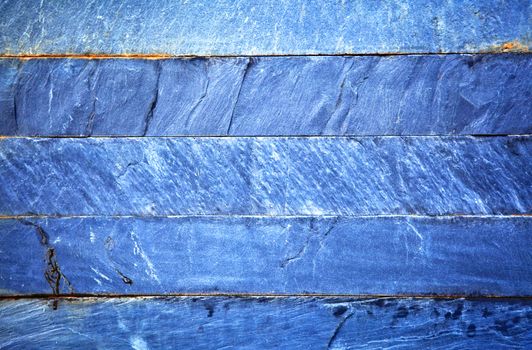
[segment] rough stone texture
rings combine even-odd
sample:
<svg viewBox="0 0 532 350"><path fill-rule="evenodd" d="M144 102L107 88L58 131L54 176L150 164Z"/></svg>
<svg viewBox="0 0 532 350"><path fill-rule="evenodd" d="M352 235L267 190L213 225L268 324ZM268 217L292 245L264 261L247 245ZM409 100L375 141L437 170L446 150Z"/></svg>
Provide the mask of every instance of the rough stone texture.
<svg viewBox="0 0 532 350"><path fill-rule="evenodd" d="M186 1L158 0L47 1L0 0L0 349L198 348L203 349L360 349L364 348L441 349L532 348L531 254L532 174L532 69L529 57L531 8L527 1L447 0L321 1L299 0ZM341 298L341 294L391 295L397 298L357 299ZM209 293L210 297L178 297L178 293ZM246 293L263 294L261 298L243 298ZM33 136L79 136L72 139ZM473 301L460 296L483 296ZM84 292L99 298L80 298ZM140 297L154 292L162 297ZM453 298L434 300L435 295Z"/></svg>
<svg viewBox="0 0 532 350"><path fill-rule="evenodd" d="M37 343L39 349L76 348L90 349L101 348L124 349L166 349L170 347L193 349L345 349L387 348L402 349L524 349L532 347L532 304L530 300L479 300L383 299L315 298L225 298L221 297L175 298L154 298L72 299L55 302L48 300L5 300L0 303L0 347L7 349L33 348Z"/></svg>
<svg viewBox="0 0 532 350"><path fill-rule="evenodd" d="M166 136L179 135L435 135L474 134L528 134L532 132L532 84L532 62L527 55L509 54L505 55L452 55L328 57L274 57L202 59L132 60L117 59L99 60L45 59L31 60L0 60L0 134L25 136L84 135Z"/></svg>
<svg viewBox="0 0 532 350"><path fill-rule="evenodd" d="M316 54L430 52L458 52L497 51L507 49L527 50L530 45L530 8L527 1L506 1L470 0L450 1L390 0L375 2L361 0L355 1L264 0L259 3L253 0L179 1L106 0L89 2L73 0L58 1L41 1L39 5L29 6L26 0L1 0L0 5L0 54L147 54L198 55Z"/></svg>
<svg viewBox="0 0 532 350"><path fill-rule="evenodd" d="M532 236L532 217L481 218L456 217L452 218L390 217L366 218L182 217L175 218L67 218L0 220L0 294L130 294L209 293L337 294L408 295L484 295L527 296L532 290Z"/></svg>
<svg viewBox="0 0 532 350"><path fill-rule="evenodd" d="M435 215L460 214L528 214L532 212L532 189L531 136L513 137L426 137L298 138L113 138L66 139L16 138L0 139L0 215L40 214L45 215L168 215L188 214L345 215L412 214Z"/></svg>

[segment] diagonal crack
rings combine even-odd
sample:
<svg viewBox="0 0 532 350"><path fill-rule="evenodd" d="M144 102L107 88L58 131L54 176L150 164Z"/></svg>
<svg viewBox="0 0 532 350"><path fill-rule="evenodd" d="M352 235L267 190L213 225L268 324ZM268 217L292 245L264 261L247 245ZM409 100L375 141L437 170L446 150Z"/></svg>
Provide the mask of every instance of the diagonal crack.
<svg viewBox="0 0 532 350"><path fill-rule="evenodd" d="M401 122L401 112L405 105L411 102L411 100L404 100L411 87L417 76L419 76L422 74L418 74L421 63L421 57L416 57L414 64L410 73L407 79L404 87L401 87L402 92L400 101L397 107L397 114L395 123L398 124Z"/></svg>
<svg viewBox="0 0 532 350"><path fill-rule="evenodd" d="M310 223L309 232L305 241L302 247L293 255L284 259L283 260L280 265L281 268L284 268L291 263L300 259L304 256L308 249L311 240L313 236L317 235L319 240L319 247L316 251L314 258L319 252L323 246L325 240L335 227L339 220L336 216L332 221L330 225L324 233L320 235L316 230L315 224L315 220L311 219Z"/></svg>
<svg viewBox="0 0 532 350"><path fill-rule="evenodd" d="M116 175L115 180L119 180L121 178L128 172L130 168L136 166L140 164L140 162L136 161L130 161L132 162L128 162L128 163L119 174Z"/></svg>
<svg viewBox="0 0 532 350"><path fill-rule="evenodd" d="M355 61L351 59L350 65L345 70L345 62L344 60L343 78L341 82L339 87L339 91L333 112L331 112L324 125L324 128L321 133L323 134L329 124L335 115L338 111L344 99L346 82L353 67ZM344 115L341 119L345 119L345 115L349 113L350 108L346 108Z"/></svg>
<svg viewBox="0 0 532 350"><path fill-rule="evenodd" d="M339 217L334 217L334 218L331 223L328 229L327 230L323 235L325 237L326 237L330 234L337 224L339 220Z"/></svg>
<svg viewBox="0 0 532 350"><path fill-rule="evenodd" d="M96 100L97 102L96 93L96 81L95 77L99 62L95 62L94 67L90 69L89 75L87 81L88 87L91 94L91 111L89 114L85 131L85 135L92 136L94 126L94 122L96 113Z"/></svg>
<svg viewBox="0 0 532 350"><path fill-rule="evenodd" d="M154 91L152 100L151 100L149 108L147 113L146 113L144 129L142 135L142 136L146 136L147 133L151 122L153 118L154 111L157 105L159 92L159 88L162 66L161 68L161 63L158 59L155 63L156 74L157 76Z"/></svg>
<svg viewBox="0 0 532 350"><path fill-rule="evenodd" d="M318 236L319 241L318 242L319 245L316 251L312 260L312 276L314 280L316 274L316 272L315 274L316 268L316 260L320 252L325 245L325 242L330 234L336 226L339 220L339 217L335 217L332 221L330 225L327 229L323 234Z"/></svg>
<svg viewBox="0 0 532 350"><path fill-rule="evenodd" d="M349 121L349 112L355 109L359 101L359 92L362 86L369 79L373 72L382 59L378 56L371 61L366 69L365 73L362 78L358 79L352 86L350 83L350 88L354 94L354 99L348 107L342 117L343 121L342 123L341 130L346 131Z"/></svg>
<svg viewBox="0 0 532 350"><path fill-rule="evenodd" d="M202 103L207 95L210 84L210 80L209 73L207 66L207 63L204 63L204 72L206 79L203 90L200 96L190 111L185 122L185 128L188 128L191 120L196 112L198 108Z"/></svg>
<svg viewBox="0 0 532 350"><path fill-rule="evenodd" d="M319 241L319 247L317 252L316 253L316 254L323 248L325 240L326 240L328 236L333 230L336 226L339 221L339 217L335 217L331 222L330 226L327 229L321 236L320 240Z"/></svg>
<svg viewBox="0 0 532 350"><path fill-rule="evenodd" d="M335 341L342 328L345 324L348 319L352 317L355 313L356 312L351 312L351 313L342 319L337 325L332 335L329 340L328 344L327 345L327 349L330 349L333 344Z"/></svg>
<svg viewBox="0 0 532 350"><path fill-rule="evenodd" d="M74 293L74 289L70 282L61 269L57 261L55 248L49 243L49 238L42 226L26 220L21 220L21 223L27 226L34 227L38 236L40 244L45 248L45 257L46 267L44 274L45 279L51 288L53 296L61 294L61 282L63 281L68 288L70 293ZM57 309L58 301L54 299L53 306L54 310Z"/></svg>
<svg viewBox="0 0 532 350"><path fill-rule="evenodd" d="M308 248L312 234L310 231L309 233L304 244L295 255L285 258L281 263L279 267L284 268L289 264L302 258Z"/></svg>
<svg viewBox="0 0 532 350"><path fill-rule="evenodd" d="M133 281L119 270L118 269L114 269L121 278L124 283L129 285L133 284Z"/></svg>
<svg viewBox="0 0 532 350"><path fill-rule="evenodd" d="M24 61L20 60L17 64L17 72L14 79L13 104L13 113L15 128L15 135L18 135L19 130L19 126L17 106L17 97L19 93L20 85L20 74Z"/></svg>
<svg viewBox="0 0 532 350"><path fill-rule="evenodd" d="M228 126L226 133L226 135L230 135L230 132L233 124L235 111L239 101L241 92L246 78L251 67L253 63L253 58L248 58L246 65L245 65L240 84L236 99L235 100L231 114Z"/></svg>
<svg viewBox="0 0 532 350"><path fill-rule="evenodd" d="M120 277L123 283L128 285L132 285L133 284L133 280L127 276L118 268L116 263L115 263L111 257L110 252L114 249L115 243L112 237L109 235L106 239L104 244L107 258L111 263L115 271Z"/></svg>

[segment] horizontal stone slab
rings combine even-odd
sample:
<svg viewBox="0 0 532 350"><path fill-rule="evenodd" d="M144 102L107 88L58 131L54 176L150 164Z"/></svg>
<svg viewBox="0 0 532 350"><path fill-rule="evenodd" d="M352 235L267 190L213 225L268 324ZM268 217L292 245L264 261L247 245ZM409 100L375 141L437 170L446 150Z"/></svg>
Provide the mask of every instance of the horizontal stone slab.
<svg viewBox="0 0 532 350"><path fill-rule="evenodd" d="M464 214L530 214L532 210L531 162L532 142L529 136L514 137L438 137L284 138L55 138L0 138L0 215L212 215L252 214L269 215L376 215L399 214L441 215Z"/></svg>
<svg viewBox="0 0 532 350"><path fill-rule="evenodd" d="M41 299L17 300L1 300L0 305L0 347L7 349L33 348L46 349L68 348L159 349L176 348L199 349L243 348L250 349L350 349L374 348L443 349L449 348L472 349L523 349L532 347L532 303L529 299L513 300L477 300L306 298L283 298L175 297L171 298L155 298L69 299L55 302Z"/></svg>
<svg viewBox="0 0 532 350"><path fill-rule="evenodd" d="M94 60L78 59L0 60L0 134L25 136L86 135L164 136L187 135L447 135L465 134L532 134L532 112L531 99L532 62L527 55L509 54L505 55L453 55L325 57L273 57L147 60L126 60L120 59Z"/></svg>
<svg viewBox="0 0 532 350"><path fill-rule="evenodd" d="M77 1L45 2L29 6L25 0L12 0L0 2L1 23L0 42L0 54L23 55L64 54L97 54L204 55L321 54L431 52L467 52L513 50L526 50L530 47L529 7L526 1L501 2L470 0L451 2L408 0L388 0L375 3L364 1L337 1L319 2L307 0L264 0L259 3L251 0L235 2L226 0L181 2L163 0L151 1L123 1L107 0L90 3Z"/></svg>
<svg viewBox="0 0 532 350"><path fill-rule="evenodd" d="M0 220L0 294L164 294L187 293L335 294L410 295L481 295L530 296L532 289L532 254L529 249L532 244L532 217L477 218L457 217L437 218L403 217L350 218L193 217L175 218L88 218L8 219Z"/></svg>

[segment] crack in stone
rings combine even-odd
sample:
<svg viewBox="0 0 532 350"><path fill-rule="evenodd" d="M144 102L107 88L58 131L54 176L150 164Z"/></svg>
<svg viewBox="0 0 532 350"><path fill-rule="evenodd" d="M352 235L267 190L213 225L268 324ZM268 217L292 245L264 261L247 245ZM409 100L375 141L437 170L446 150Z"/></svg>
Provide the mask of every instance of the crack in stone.
<svg viewBox="0 0 532 350"><path fill-rule="evenodd" d="M20 72L22 68L23 64L22 60L17 63L17 72L14 79L13 103L13 113L15 128L15 135L18 135L19 129L18 121L17 108L17 97L19 92L20 86L19 87L20 81Z"/></svg>
<svg viewBox="0 0 532 350"><path fill-rule="evenodd" d="M406 82L402 90L401 99L400 97L399 104L397 110L397 114L395 122L398 126L401 120L401 111L404 106L409 102L409 100L405 101L405 97L410 91L411 86L415 80L417 76L421 75L418 73L419 68L420 70L421 58L416 56L414 64L410 73L407 78Z"/></svg>
<svg viewBox="0 0 532 350"><path fill-rule="evenodd" d="M291 256L286 258L281 262L280 267L284 268L291 263L300 259L304 256L310 244L311 239L314 235L313 231L315 231L315 226L314 220L311 220L310 225L310 230L308 235L302 247L298 251L297 253ZM338 217L335 217L332 222L330 226L321 236L323 236L319 240L319 247L316 251L316 255L320 251L323 246L323 242L325 239L335 227L339 219Z"/></svg>
<svg viewBox="0 0 532 350"><path fill-rule="evenodd" d="M120 277L124 284L131 285L133 284L133 280L120 271L116 265L118 265L111 258L109 254L109 252L113 250L115 245L113 238L109 235L105 240L104 245L106 253L107 258L111 263L115 271Z"/></svg>
<svg viewBox="0 0 532 350"><path fill-rule="evenodd" d="M206 96L210 85L210 81L209 74L206 63L204 63L204 72L206 79L206 83L201 95L197 101L192 108L185 122L185 128L188 128L190 123L190 119L192 118L200 104L202 103Z"/></svg>
<svg viewBox="0 0 532 350"><path fill-rule="evenodd" d="M304 244L296 254L290 257L286 258L281 262L280 267L284 268L289 264L302 258L306 251L310 242L310 240L312 235L313 234L309 233Z"/></svg>
<svg viewBox="0 0 532 350"><path fill-rule="evenodd" d="M373 70L377 67L381 60L381 57L375 57L369 64L363 77L355 82L351 89L355 95L353 103L347 107L345 114L344 112L343 121L340 129L344 134L347 130L349 112L356 107L359 101L359 91L361 87L369 78L373 72Z"/></svg>
<svg viewBox="0 0 532 350"><path fill-rule="evenodd" d="M95 90L95 84L96 84L94 76L98 68L98 63L96 62L93 67L90 71L87 80L88 87L91 94L91 111L88 116L86 128L85 133L88 136L92 136L94 125L94 121L96 113L96 102L97 100Z"/></svg>
<svg viewBox="0 0 532 350"><path fill-rule="evenodd" d="M335 217L332 221L328 229L319 237L319 241L318 243L319 245L316 251L312 260L312 275L313 279L315 278L316 264L316 259L321 250L325 245L325 241L329 235L335 227L339 220L339 217Z"/></svg>
<svg viewBox="0 0 532 350"><path fill-rule="evenodd" d="M145 122L144 129L142 135L142 136L146 136L147 133L151 122L153 118L154 111L157 105L159 92L159 86L161 74L162 67L160 61L156 61L155 66L157 76L155 86L154 93L151 103L150 101L150 106L145 118Z"/></svg>
<svg viewBox="0 0 532 350"><path fill-rule="evenodd" d="M323 235L325 237L327 237L335 227L337 224L339 220L339 217L335 217L332 221L332 222L330 226L327 230Z"/></svg>
<svg viewBox="0 0 532 350"><path fill-rule="evenodd" d="M117 269L115 269L115 270L125 284L131 285L133 284L133 280L128 277L119 270Z"/></svg>
<svg viewBox="0 0 532 350"><path fill-rule="evenodd" d="M337 224L339 220L339 217L334 217L328 229L322 234L320 239L319 240L319 247L316 253L316 254L320 251L324 244L323 245L324 242L327 238L329 234L330 234ZM314 229L312 226L311 229Z"/></svg>
<svg viewBox="0 0 532 350"><path fill-rule="evenodd" d="M55 248L49 243L49 238L42 226L26 220L21 220L23 225L34 227L38 236L40 244L45 248L45 256L46 268L44 274L45 279L51 288L53 296L61 294L61 281L63 280L66 286L68 287L70 294L74 294L74 289L72 285L61 269L57 261ZM53 310L57 309L58 305L58 300L53 300Z"/></svg>
<svg viewBox="0 0 532 350"><path fill-rule="evenodd" d="M351 313L342 319L337 325L332 335L329 340L327 345L327 349L330 349L333 344L335 341L339 333L345 324L348 319L352 317L355 313L356 312L351 312Z"/></svg>
<svg viewBox="0 0 532 350"><path fill-rule="evenodd" d="M136 161L131 161L133 162L128 162L128 163L121 173L117 174L116 179L117 180L123 177L131 167L139 165L140 162Z"/></svg>
<svg viewBox="0 0 532 350"><path fill-rule="evenodd" d="M226 133L226 135L230 135L230 132L233 124L234 118L234 114L239 101L243 85L250 69L253 63L253 58L248 58L242 77L238 93L234 104L233 107L228 126Z"/></svg>
<svg viewBox="0 0 532 350"><path fill-rule="evenodd" d="M336 101L334 110L330 115L326 121L322 132L322 135L338 110L342 103L344 99L344 90L347 79L354 65L354 60L351 60L351 64L349 66L345 71L343 74L343 78L341 83L339 87L339 92ZM341 119L345 119L345 118L348 113L350 109L346 107L346 111L344 113L344 117ZM345 65L345 60L344 62L344 67Z"/></svg>

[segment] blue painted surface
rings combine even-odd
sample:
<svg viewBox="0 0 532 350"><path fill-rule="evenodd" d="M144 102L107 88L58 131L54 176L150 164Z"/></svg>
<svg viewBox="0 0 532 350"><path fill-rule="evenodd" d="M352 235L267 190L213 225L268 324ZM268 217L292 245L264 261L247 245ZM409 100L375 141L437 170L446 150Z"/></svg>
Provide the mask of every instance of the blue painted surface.
<svg viewBox="0 0 532 350"><path fill-rule="evenodd" d="M524 349L532 347L532 304L530 300L488 300L376 299L322 298L130 298L108 299L61 299L53 310L53 301L33 299L0 302L0 347L7 349L34 348L37 344L39 349L76 348L92 349L101 348L126 349L165 349L169 348L204 349L236 348L241 349L346 349L388 348L403 349Z"/></svg>
<svg viewBox="0 0 532 350"><path fill-rule="evenodd" d="M321 138L101 138L76 139L6 138L0 140L0 215L40 214L45 215L204 215L208 214L331 215L413 214L434 215L459 214L529 214L532 207L532 188L531 137L403 137Z"/></svg>
<svg viewBox="0 0 532 350"><path fill-rule="evenodd" d="M25 136L42 135L115 135L138 136L207 135L433 135L472 134L532 134L532 63L526 54L502 55L382 56L338 57L268 57L211 59L127 60L120 59L100 60L43 59L25 61L0 59L0 134Z"/></svg>
<svg viewBox="0 0 532 350"><path fill-rule="evenodd" d="M249 0L236 2L229 0L203 1L174 1L108 0L93 2L71 0L42 2L31 6L24 0L2 0L0 4L0 52L4 54L139 54L204 55L317 54L345 53L436 52L477 52L481 50L499 51L504 43L515 41L518 48L527 49L530 45L530 9L528 1L510 1L467 0L451 1L389 0L377 2L357 1L264 0L259 3Z"/></svg>
<svg viewBox="0 0 532 350"><path fill-rule="evenodd" d="M186 293L355 294L390 295L528 295L532 289L532 236L532 217L480 218L455 217L451 218L387 217L373 218L298 218L186 217L179 218L83 218L0 220L0 294L153 294ZM60 273L52 275L54 265Z"/></svg>

